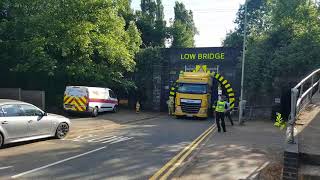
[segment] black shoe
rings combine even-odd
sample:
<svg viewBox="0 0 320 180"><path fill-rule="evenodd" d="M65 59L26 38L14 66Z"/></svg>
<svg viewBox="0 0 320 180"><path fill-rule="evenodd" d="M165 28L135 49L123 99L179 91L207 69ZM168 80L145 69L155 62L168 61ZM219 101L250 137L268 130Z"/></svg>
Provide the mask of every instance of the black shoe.
<svg viewBox="0 0 320 180"><path fill-rule="evenodd" d="M218 130L219 134L221 131L222 130Z"/></svg>

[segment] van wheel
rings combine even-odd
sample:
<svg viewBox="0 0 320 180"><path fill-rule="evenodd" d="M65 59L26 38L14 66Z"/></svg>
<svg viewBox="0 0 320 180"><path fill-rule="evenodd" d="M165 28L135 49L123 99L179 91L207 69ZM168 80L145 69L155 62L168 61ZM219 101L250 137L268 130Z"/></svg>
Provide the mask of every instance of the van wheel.
<svg viewBox="0 0 320 180"><path fill-rule="evenodd" d="M94 107L92 112L92 116L95 117L99 116L98 115L98 108L96 107Z"/></svg>
<svg viewBox="0 0 320 180"><path fill-rule="evenodd" d="M114 113L118 112L118 110L117 106L114 106L113 110L111 111Z"/></svg>
<svg viewBox="0 0 320 180"><path fill-rule="evenodd" d="M0 150L3 145L4 141L4 140L3 136L0 132Z"/></svg>

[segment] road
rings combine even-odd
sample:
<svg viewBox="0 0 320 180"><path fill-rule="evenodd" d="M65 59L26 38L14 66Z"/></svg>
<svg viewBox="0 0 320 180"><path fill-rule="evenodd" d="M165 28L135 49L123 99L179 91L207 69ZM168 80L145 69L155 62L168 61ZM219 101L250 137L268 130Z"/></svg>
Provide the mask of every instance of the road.
<svg viewBox="0 0 320 180"><path fill-rule="evenodd" d="M101 128L89 128L92 126L78 130L75 128L65 140L50 139L15 145L0 150L0 179L7 179L11 178L22 179L148 179L162 167L180 151L187 146L201 134L212 125L213 121L209 120L197 120L175 119L164 116L161 116L144 121L141 121L134 124L119 125L101 121L101 126L99 121L94 121ZM78 119L72 119L73 123Z"/></svg>

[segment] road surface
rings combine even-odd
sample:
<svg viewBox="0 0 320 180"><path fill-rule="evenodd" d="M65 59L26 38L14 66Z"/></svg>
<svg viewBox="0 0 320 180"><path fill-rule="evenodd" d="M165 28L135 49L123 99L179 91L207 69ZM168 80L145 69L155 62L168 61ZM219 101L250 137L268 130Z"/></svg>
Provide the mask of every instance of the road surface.
<svg viewBox="0 0 320 180"><path fill-rule="evenodd" d="M179 152L187 146L214 123L212 120L196 120L176 119L165 116L161 116L132 124L120 125L102 121L86 119L86 121L79 120L81 126L74 126L72 131L66 139L62 140L50 139L12 145L0 150L0 179L8 179L12 178L21 179L148 179L154 174ZM72 119L73 123L78 119ZM85 123L89 124L85 128ZM91 125L94 121L95 125Z"/></svg>

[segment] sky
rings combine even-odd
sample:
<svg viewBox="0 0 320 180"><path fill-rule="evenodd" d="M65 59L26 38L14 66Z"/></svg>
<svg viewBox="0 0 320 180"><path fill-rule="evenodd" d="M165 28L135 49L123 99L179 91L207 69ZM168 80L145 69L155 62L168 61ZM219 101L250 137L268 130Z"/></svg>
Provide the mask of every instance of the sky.
<svg viewBox="0 0 320 180"><path fill-rule="evenodd" d="M240 4L244 4L245 0L179 0L179 2L183 2L188 10L192 10L193 12L195 24L200 34L195 36L195 41L196 47L220 47L224 38L229 31L234 29L236 25L234 23L236 16L237 11L240 5ZM175 0L161 0L164 7L164 11L165 19L168 23L170 18L174 19L174 10ZM140 0L133 0L131 5L133 9L140 9Z"/></svg>

